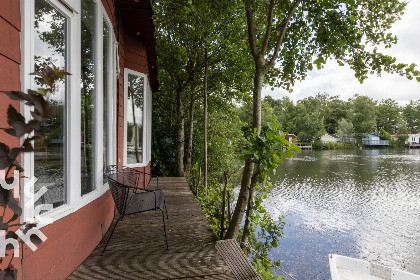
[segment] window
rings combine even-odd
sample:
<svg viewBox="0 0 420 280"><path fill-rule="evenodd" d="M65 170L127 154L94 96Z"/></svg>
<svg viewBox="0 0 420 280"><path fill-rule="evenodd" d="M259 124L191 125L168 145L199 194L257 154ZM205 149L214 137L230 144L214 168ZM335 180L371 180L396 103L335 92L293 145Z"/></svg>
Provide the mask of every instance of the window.
<svg viewBox="0 0 420 280"><path fill-rule="evenodd" d="M56 118L43 121L34 134L38 136L34 142L35 152L23 154L23 165L26 177L30 178L37 177L34 192L45 186L48 190L35 204L53 204L54 209L43 214L56 220L77 210L103 194L108 189L102 174L105 166L109 164L115 164L116 128L115 104L116 100L116 45L111 23L100 1L92 0L71 1L67 0L21 0L22 10L22 53L23 61L21 69L24 90L40 87L30 73L52 63L56 66L65 69L73 75L60 79L49 98L57 110ZM34 217L33 209L24 211L24 219ZM31 118L31 108L24 106L23 111L26 118ZM30 179L24 182L24 187L30 186Z"/></svg>
<svg viewBox="0 0 420 280"><path fill-rule="evenodd" d="M95 104L96 90L95 75L96 65L95 56L97 51L96 48L95 24L96 20L95 3L91 0L82 0L81 3L81 142L81 185L82 183L81 194L83 195L94 190L96 181L95 174L95 150L97 147L95 141L95 128L96 124L95 117L96 110Z"/></svg>
<svg viewBox="0 0 420 280"><path fill-rule="evenodd" d="M134 167L146 166L150 158L150 153L151 141L149 132L151 125L151 107L149 103L151 102L150 91L146 75L126 68L124 71L124 106L125 110L124 133L124 164ZM145 136L149 134L149 138Z"/></svg>
<svg viewBox="0 0 420 280"><path fill-rule="evenodd" d="M36 137L34 141L34 166L33 174L38 179L35 183L35 192L44 186L48 189L48 196L43 197L43 201L56 207L66 203L65 164L65 133L67 83L66 82L67 78L63 78L55 85L54 92L49 97L51 102L57 111L55 118L44 120L34 132ZM68 44L66 36L67 32L67 18L44 0L35 0L34 33L34 47L33 58L35 72L46 66L53 64L62 69L66 69L67 65L67 54ZM38 200L35 204L39 205L42 201ZM40 83L36 83L36 87L40 87ZM48 198L46 202L44 198Z"/></svg>

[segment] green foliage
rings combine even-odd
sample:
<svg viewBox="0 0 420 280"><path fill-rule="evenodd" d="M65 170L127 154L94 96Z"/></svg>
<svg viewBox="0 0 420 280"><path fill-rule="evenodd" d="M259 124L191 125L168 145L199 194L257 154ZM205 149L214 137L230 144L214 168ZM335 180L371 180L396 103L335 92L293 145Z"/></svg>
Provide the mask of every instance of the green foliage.
<svg viewBox="0 0 420 280"><path fill-rule="evenodd" d="M262 175L274 170L278 167L278 162L283 161L287 158L292 158L294 152L301 152L301 148L292 143L290 143L284 138L285 134L280 130L280 126L274 119L272 122L268 123L266 129L259 134L258 134L256 128L251 135L244 143L245 148L242 151L241 159L249 158L260 167L261 176ZM264 176L260 177L264 179Z"/></svg>
<svg viewBox="0 0 420 280"><path fill-rule="evenodd" d="M411 133L416 133L420 131L420 100L411 100L403 109L402 115L406 125L407 130Z"/></svg>
<svg viewBox="0 0 420 280"><path fill-rule="evenodd" d="M366 96L355 95L352 100L352 108L351 115L352 115L351 119L353 126L355 135L358 137L361 137L375 130L376 122L375 123L376 109L376 103L373 99Z"/></svg>
<svg viewBox="0 0 420 280"><path fill-rule="evenodd" d="M379 135L381 140L389 140L391 139L390 134L391 133L388 133L385 129L381 128L380 130L375 133Z"/></svg>
<svg viewBox="0 0 420 280"><path fill-rule="evenodd" d="M376 117L377 125L377 129L386 131L393 134L397 133L398 123L400 122L401 114L401 109L397 102L391 99L382 100L378 105L376 111L377 115ZM383 140L389 140L388 138Z"/></svg>
<svg viewBox="0 0 420 280"><path fill-rule="evenodd" d="M265 180L262 184L257 185L257 192L254 197L253 210L250 219L249 236L247 240L251 248L244 247L245 253L250 256L252 264L258 273L265 279L284 279L279 276L275 276L274 271L276 271L276 266L281 266L280 260L272 262L268 256L270 249L277 248L280 242L285 224L283 220L285 216L279 216L276 221L270 216L262 205L273 185L269 183L269 177L266 175ZM242 238L243 228L239 235L240 240Z"/></svg>
<svg viewBox="0 0 420 280"><path fill-rule="evenodd" d="M36 75L36 79L40 85L46 86L46 88L40 88L37 92L30 90L26 93L19 91L3 91L12 100L24 101L26 105L35 107L31 114L33 119L26 122L25 118L10 104L7 113L7 121L10 127L3 129L6 133L19 139L24 136L23 144L19 147L11 148L4 143L0 142L0 170L8 168L4 179L10 184L14 181L13 177L9 177L10 172L15 169L23 173L23 169L18 160L20 153L29 152L33 151L32 141L36 137L30 137L30 134L37 128L44 119L49 119L54 117L55 111L46 97L48 94L53 92L55 82L64 76L70 74L52 65L30 75ZM4 216L0 217L0 230L7 230L6 238L11 238L18 239L17 235L10 228L21 226L27 231L35 225L26 223L20 224L14 223L22 213L18 200L14 198L12 191L0 186L0 206L3 207L3 215L8 207L14 214L7 222L3 221ZM17 271L11 264L11 259L6 268L0 271L0 275L6 279L16 279L17 275ZM34 239L33 242L39 244L42 240ZM0 263L4 260L0 257Z"/></svg>
<svg viewBox="0 0 420 280"><path fill-rule="evenodd" d="M358 147L356 144L349 142L331 142L323 143L322 141L318 140L316 140L313 145L313 149L318 150L329 150L354 149L358 149Z"/></svg>
<svg viewBox="0 0 420 280"><path fill-rule="evenodd" d="M389 147L394 148L405 148L406 146L405 141L407 140L407 136L404 136L400 137L396 138L398 139L391 138L389 143Z"/></svg>

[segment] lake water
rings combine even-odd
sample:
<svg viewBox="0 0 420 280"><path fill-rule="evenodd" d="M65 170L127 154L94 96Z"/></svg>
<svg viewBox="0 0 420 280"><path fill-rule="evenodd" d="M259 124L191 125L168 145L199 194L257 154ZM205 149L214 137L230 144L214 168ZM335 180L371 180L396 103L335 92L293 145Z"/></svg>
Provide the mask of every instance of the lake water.
<svg viewBox="0 0 420 280"><path fill-rule="evenodd" d="M420 150L384 150L331 151L304 151L291 160L281 163L276 173L272 178L275 186L264 203L267 210L275 217L284 214L286 224L283 237L280 241L280 246L270 252L270 258L282 261L282 268L300 280L330 279L328 260L328 253L335 253L358 258L420 274Z"/></svg>

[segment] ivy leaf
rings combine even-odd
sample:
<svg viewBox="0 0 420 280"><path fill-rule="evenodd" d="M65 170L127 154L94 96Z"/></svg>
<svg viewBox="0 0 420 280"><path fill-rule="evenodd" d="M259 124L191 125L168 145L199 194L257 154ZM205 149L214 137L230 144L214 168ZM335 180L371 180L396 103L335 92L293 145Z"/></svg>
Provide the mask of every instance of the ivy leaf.
<svg viewBox="0 0 420 280"><path fill-rule="evenodd" d="M11 162L8 156L10 152L10 147L5 144L1 142L0 143L0 170L4 169L10 166Z"/></svg>
<svg viewBox="0 0 420 280"><path fill-rule="evenodd" d="M28 101L28 94L25 93L21 91L1 91L5 94L11 99L14 100L22 101L24 100Z"/></svg>
<svg viewBox="0 0 420 280"><path fill-rule="evenodd" d="M11 219L9 219L8 223L7 221L8 224L16 220L19 216L19 214L18 216L15 212Z"/></svg>
<svg viewBox="0 0 420 280"><path fill-rule="evenodd" d="M3 271L0 271L0 279L5 280L16 280L17 278L17 270L12 266L8 267Z"/></svg>
<svg viewBox="0 0 420 280"><path fill-rule="evenodd" d="M25 121L25 118L11 105L10 104L8 110L7 114L8 118L7 120L8 124L14 128L15 132L14 132L16 137L20 137L27 133L29 133L34 129L36 122L33 120L28 123L28 125Z"/></svg>
<svg viewBox="0 0 420 280"><path fill-rule="evenodd" d="M11 190L7 190L3 188L0 188L0 205L4 207L8 207L16 214L20 216L22 213L22 209L19 205L17 200L14 198L12 193Z"/></svg>
<svg viewBox="0 0 420 280"><path fill-rule="evenodd" d="M3 223L3 217L0 217L0 230L7 230L9 226L8 227L8 223Z"/></svg>
<svg viewBox="0 0 420 280"><path fill-rule="evenodd" d="M16 136L16 130L12 128L8 128L3 130L8 134L12 136Z"/></svg>

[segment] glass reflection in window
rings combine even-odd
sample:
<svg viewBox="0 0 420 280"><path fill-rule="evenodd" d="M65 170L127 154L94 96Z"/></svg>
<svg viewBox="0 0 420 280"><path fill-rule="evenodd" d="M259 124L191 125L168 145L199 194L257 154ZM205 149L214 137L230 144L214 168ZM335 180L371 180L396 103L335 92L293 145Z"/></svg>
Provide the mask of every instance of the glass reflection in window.
<svg viewBox="0 0 420 280"><path fill-rule="evenodd" d="M109 64L110 58L109 51L109 41L110 43L109 34L109 27L105 19L103 19L103 167L104 171L109 162L108 153L110 148L108 138L108 127L111 122L110 117L108 111L108 94L109 90L108 85L110 77L108 72L111 68ZM103 183L106 183L106 176L103 175Z"/></svg>
<svg viewBox="0 0 420 280"><path fill-rule="evenodd" d="M143 162L143 114L144 82L144 78L132 74L128 74L127 99L127 104L126 102L127 109L126 122L127 128L127 140L126 144L127 148L127 164L134 164Z"/></svg>
<svg viewBox="0 0 420 280"><path fill-rule="evenodd" d="M35 204L51 204L56 207L66 203L66 192L64 164L65 160L65 151L66 135L65 131L66 99L66 78L62 77L55 85L53 92L47 97L55 108L57 112L55 118L43 120L40 124L39 128L35 130L34 150L34 176L38 179L35 185L35 192L45 185L48 190ZM39 71L40 69L53 64L61 69L66 69L67 61L66 53L67 45L66 32L67 34L67 19L49 4L44 0L35 0L34 29L34 64L35 71ZM37 84L38 88L42 85Z"/></svg>
<svg viewBox="0 0 420 280"><path fill-rule="evenodd" d="M95 189L95 128L95 79L94 75L95 71L95 29L95 3L91 0L81 0L81 78L82 82L81 89L81 160L81 194L83 195L92 191Z"/></svg>

